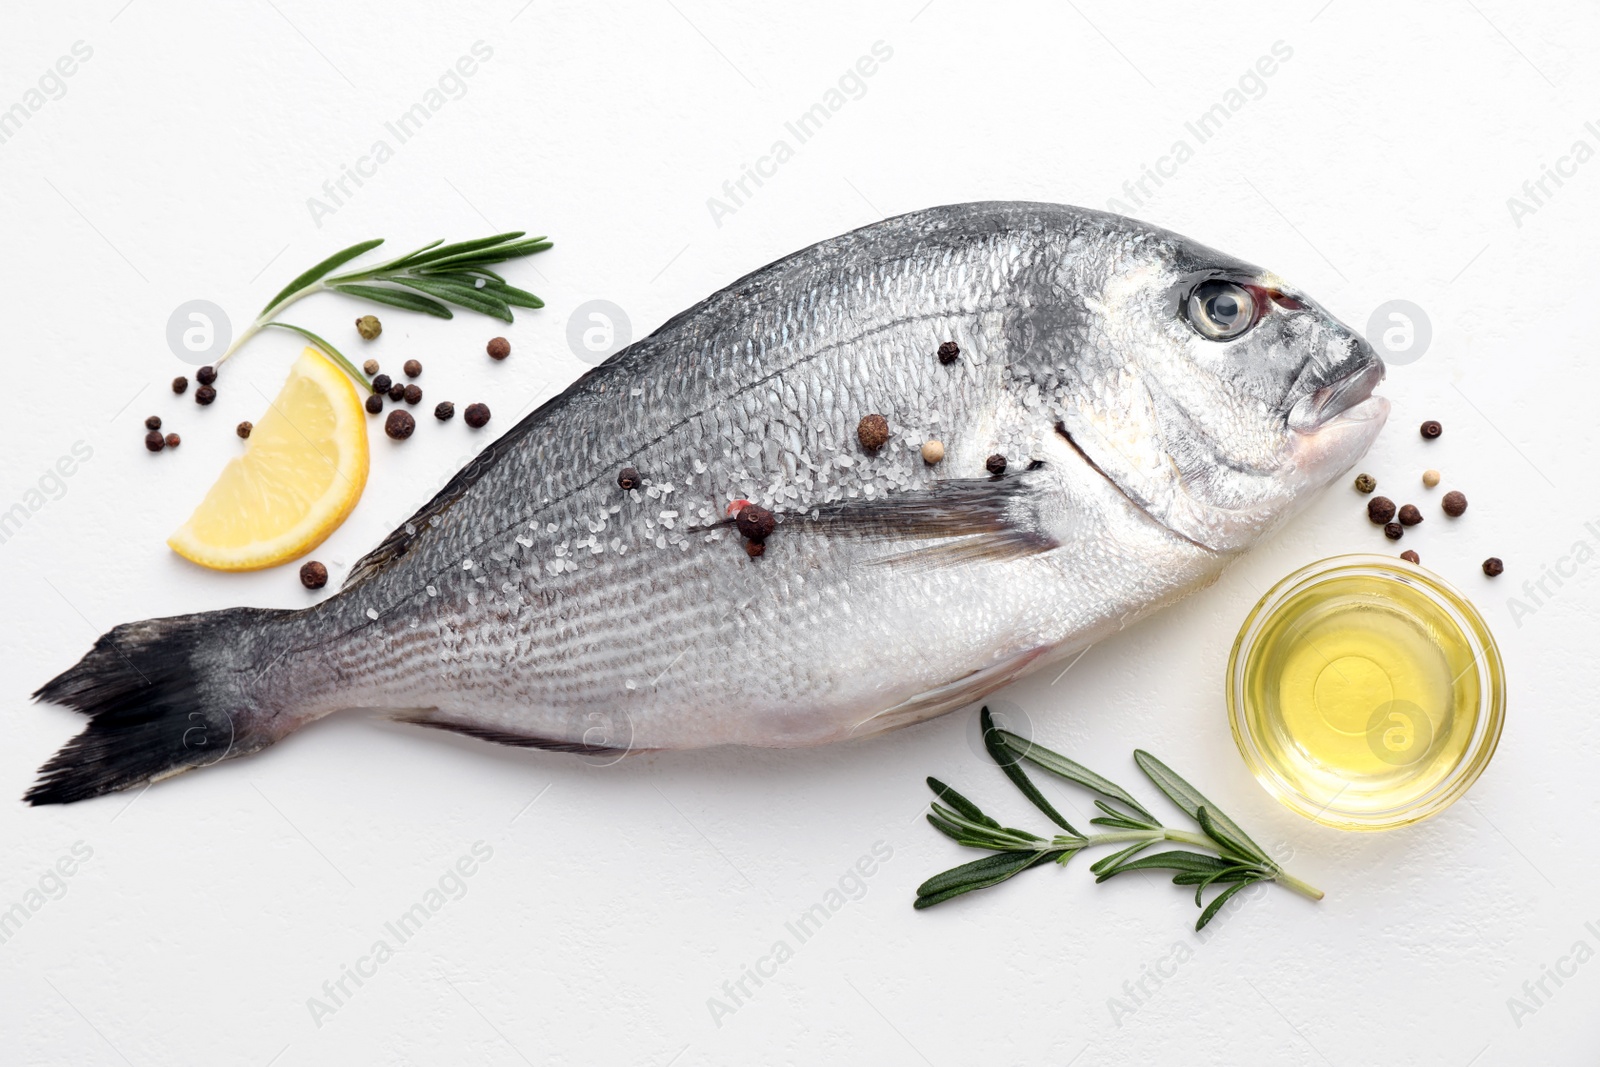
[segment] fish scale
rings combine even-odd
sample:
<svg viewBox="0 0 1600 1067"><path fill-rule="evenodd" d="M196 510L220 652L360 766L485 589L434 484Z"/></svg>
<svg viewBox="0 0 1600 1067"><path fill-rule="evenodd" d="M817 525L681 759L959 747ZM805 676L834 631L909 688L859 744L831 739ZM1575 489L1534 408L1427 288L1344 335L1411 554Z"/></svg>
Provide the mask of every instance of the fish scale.
<svg viewBox="0 0 1600 1067"><path fill-rule="evenodd" d="M218 759L188 742L200 722L242 756L342 707L379 707L400 719L512 744L590 752L688 748L719 744L810 745L879 733L961 706L1052 659L1069 655L1200 586L1362 455L1387 411L1371 391L1383 368L1362 339L1275 275L1132 219L1057 205L992 203L937 208L891 219L810 247L735 282L591 371L492 444L355 568L340 594L301 612L242 609L123 625L37 694L91 714L90 727L47 764L30 800L57 803L131 786ZM1194 293L1227 284L1256 314L1246 331L1219 341ZM772 509L778 525L754 558L724 509L738 498ZM857 422L875 412L888 418L891 439L873 454L856 441ZM945 446L941 463L925 465L918 450L930 438ZM624 492L616 482L624 466L641 471L643 486ZM985 470L995 452L1009 461L1003 478ZM960 346L954 363L935 357L945 340Z"/></svg>

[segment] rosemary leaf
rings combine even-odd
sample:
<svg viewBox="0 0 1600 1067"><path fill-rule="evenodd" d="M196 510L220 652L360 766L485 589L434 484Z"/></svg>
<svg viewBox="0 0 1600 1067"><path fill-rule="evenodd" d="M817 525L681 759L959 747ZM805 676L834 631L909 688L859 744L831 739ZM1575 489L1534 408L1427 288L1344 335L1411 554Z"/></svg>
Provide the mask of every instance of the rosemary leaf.
<svg viewBox="0 0 1600 1067"><path fill-rule="evenodd" d="M1102 858L1090 867L1091 873L1097 874L1126 860L1130 860L1141 852L1153 846L1157 842L1152 839L1144 841L1137 842L1122 850L1109 856Z"/></svg>
<svg viewBox="0 0 1600 1067"><path fill-rule="evenodd" d="M1197 932L1203 929L1232 897L1252 883L1248 881L1242 881L1232 885L1217 896L1203 911L1195 926Z"/></svg>
<svg viewBox="0 0 1600 1067"><path fill-rule="evenodd" d="M990 755L1023 794L1050 819L1073 836L1082 836L1049 802L1020 767L1018 757L1007 748L1001 738L1002 731L997 729L987 705L980 711L980 726L985 746Z"/></svg>
<svg viewBox="0 0 1600 1067"><path fill-rule="evenodd" d="M924 909L966 893L996 885L1031 867L1056 859L1060 853L1068 850L1039 852L1035 854L1011 853L985 857L946 871L929 879L918 887L914 908Z"/></svg>
<svg viewBox="0 0 1600 1067"><path fill-rule="evenodd" d="M339 284L332 287L335 291L408 310L421 312L445 319L453 319L453 313L444 305L419 294L383 287L361 284Z"/></svg>
<svg viewBox="0 0 1600 1067"><path fill-rule="evenodd" d="M508 322L513 321L513 317L506 303L491 295L487 291L435 280L430 278L395 275L377 278L414 289L443 301Z"/></svg>
<svg viewBox="0 0 1600 1067"><path fill-rule="evenodd" d="M997 828L1000 824L983 813L978 806L939 780L930 776L925 780L928 787L950 807L973 821Z"/></svg>
<svg viewBox="0 0 1600 1067"><path fill-rule="evenodd" d="M1200 853L1181 850L1170 850L1102 870L1097 877L1097 882L1103 882L1116 875L1135 870L1163 869L1184 872L1220 872L1232 865L1220 859Z"/></svg>
<svg viewBox="0 0 1600 1067"><path fill-rule="evenodd" d="M1136 763L1159 789L1187 814L1199 823L1199 810L1204 806L1217 827L1234 840L1246 855L1260 863L1272 865L1270 858L1242 829L1190 784L1151 754L1142 750L1136 750L1134 756Z"/></svg>
<svg viewBox="0 0 1600 1067"><path fill-rule="evenodd" d="M1196 811L1196 819L1207 836L1217 843L1221 851L1232 854L1244 861L1254 861L1259 864L1272 865L1271 859L1257 850L1253 851L1251 846L1238 841L1223 827L1219 825L1212 810L1202 804Z"/></svg>
<svg viewBox="0 0 1600 1067"><path fill-rule="evenodd" d="M288 297L320 280L336 268L382 244L384 239L379 238L366 241L353 245L334 254L296 277L263 308L260 317L264 317Z"/></svg>
<svg viewBox="0 0 1600 1067"><path fill-rule="evenodd" d="M425 264L487 249L525 236L525 231L512 231L490 237L456 243L426 250L408 257L399 266L412 269Z"/></svg>
<svg viewBox="0 0 1600 1067"><path fill-rule="evenodd" d="M1126 805L1153 825L1156 819L1123 788L1076 762L1020 736L1001 729L999 733L1001 741L1009 751L1051 773L1080 785L1105 797L1117 800Z"/></svg>

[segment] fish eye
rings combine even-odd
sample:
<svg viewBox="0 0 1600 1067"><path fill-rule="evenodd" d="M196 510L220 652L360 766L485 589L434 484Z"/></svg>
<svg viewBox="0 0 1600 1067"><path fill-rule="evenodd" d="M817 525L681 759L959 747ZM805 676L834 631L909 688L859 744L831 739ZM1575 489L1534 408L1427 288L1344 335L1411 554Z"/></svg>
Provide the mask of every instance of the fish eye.
<svg viewBox="0 0 1600 1067"><path fill-rule="evenodd" d="M1257 320L1257 303L1252 293L1243 286L1221 279L1211 279L1201 283L1190 293L1186 306L1187 317L1192 326L1207 339L1222 341L1235 339L1251 328Z"/></svg>

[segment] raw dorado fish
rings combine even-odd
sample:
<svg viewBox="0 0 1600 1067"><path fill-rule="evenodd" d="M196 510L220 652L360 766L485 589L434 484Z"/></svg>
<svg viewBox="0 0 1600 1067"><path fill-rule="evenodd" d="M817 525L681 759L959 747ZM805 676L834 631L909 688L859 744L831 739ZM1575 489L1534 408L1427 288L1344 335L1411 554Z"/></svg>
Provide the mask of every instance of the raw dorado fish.
<svg viewBox="0 0 1600 1067"><path fill-rule="evenodd" d="M963 707L1050 659L1068 655L1200 587L1365 453L1387 417L1387 401L1371 395L1385 368L1364 339L1276 275L1155 227L1106 213L1041 203L976 203L913 212L809 247L737 281L594 369L498 439L356 567L340 594L306 610L237 609L122 624L35 695L90 715L88 727L47 763L27 799L37 804L77 801L259 750L323 715L352 706L387 709L397 719L513 745L595 754L722 745L805 746L871 735ZM738 499L771 510L777 523L757 556L727 510ZM876 450L862 445L857 424L882 414L890 437ZM943 461L929 465L918 450L929 439L943 443ZM639 472L636 489L618 486L625 467Z"/></svg>

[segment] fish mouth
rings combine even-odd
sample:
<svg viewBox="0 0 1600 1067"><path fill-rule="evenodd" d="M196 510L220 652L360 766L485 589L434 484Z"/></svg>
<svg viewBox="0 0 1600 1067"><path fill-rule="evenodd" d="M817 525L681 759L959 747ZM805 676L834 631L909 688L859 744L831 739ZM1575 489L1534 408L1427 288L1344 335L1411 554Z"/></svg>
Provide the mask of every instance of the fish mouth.
<svg viewBox="0 0 1600 1067"><path fill-rule="evenodd" d="M1347 376L1320 388L1298 401L1291 410L1287 420L1290 429L1303 434L1314 433L1335 421L1362 421L1388 413L1388 401L1373 395L1374 388L1385 378L1386 369L1382 362L1374 360Z"/></svg>

